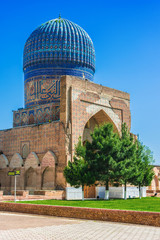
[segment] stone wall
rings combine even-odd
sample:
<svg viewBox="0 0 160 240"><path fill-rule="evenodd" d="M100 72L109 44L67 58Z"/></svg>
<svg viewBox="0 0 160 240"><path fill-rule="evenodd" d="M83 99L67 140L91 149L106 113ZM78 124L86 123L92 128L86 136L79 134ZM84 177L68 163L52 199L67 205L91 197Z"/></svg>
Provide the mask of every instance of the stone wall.
<svg viewBox="0 0 160 240"><path fill-rule="evenodd" d="M82 219L95 220L99 220L117 222L129 223L136 224L140 224L154 226L160 227L160 213L154 212L129 211L125 210L120 210L98 209L89 208L71 207L56 206L42 205L29 204L9 203L4 203L0 202L0 211L4 211L17 212L35 214L43 215L47 215L61 217L66 217Z"/></svg>

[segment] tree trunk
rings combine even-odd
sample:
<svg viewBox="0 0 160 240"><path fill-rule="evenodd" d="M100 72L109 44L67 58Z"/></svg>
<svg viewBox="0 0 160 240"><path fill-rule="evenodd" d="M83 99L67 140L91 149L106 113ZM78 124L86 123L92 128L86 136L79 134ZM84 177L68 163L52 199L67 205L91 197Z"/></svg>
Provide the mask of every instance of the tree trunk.
<svg viewBox="0 0 160 240"><path fill-rule="evenodd" d="M84 186L82 184L82 201L84 201Z"/></svg>
<svg viewBox="0 0 160 240"><path fill-rule="evenodd" d="M105 198L105 200L109 200L109 189L108 182L106 182L105 196L104 200Z"/></svg>
<svg viewBox="0 0 160 240"><path fill-rule="evenodd" d="M124 196L125 201L127 198L126 187L127 189L126 185L126 181L125 183Z"/></svg>
<svg viewBox="0 0 160 240"><path fill-rule="evenodd" d="M141 186L139 184L139 197L141 200Z"/></svg>

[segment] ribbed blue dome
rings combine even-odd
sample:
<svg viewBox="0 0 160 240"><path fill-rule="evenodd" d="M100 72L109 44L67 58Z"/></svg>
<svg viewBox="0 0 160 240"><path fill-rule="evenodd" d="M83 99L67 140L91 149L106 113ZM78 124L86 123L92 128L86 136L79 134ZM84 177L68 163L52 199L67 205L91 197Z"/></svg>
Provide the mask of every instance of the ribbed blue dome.
<svg viewBox="0 0 160 240"><path fill-rule="evenodd" d="M35 67L40 66L40 69L46 65L55 68L60 67L66 69L70 69L72 68L79 69L82 73L84 69L86 78L92 80L95 70L95 52L93 44L91 39L87 33L79 26L66 19L58 18L47 22L38 27L30 36L27 40L24 49L24 57L23 62L24 72L29 72L25 70ZM66 71L66 75L71 75L73 74L67 74Z"/></svg>

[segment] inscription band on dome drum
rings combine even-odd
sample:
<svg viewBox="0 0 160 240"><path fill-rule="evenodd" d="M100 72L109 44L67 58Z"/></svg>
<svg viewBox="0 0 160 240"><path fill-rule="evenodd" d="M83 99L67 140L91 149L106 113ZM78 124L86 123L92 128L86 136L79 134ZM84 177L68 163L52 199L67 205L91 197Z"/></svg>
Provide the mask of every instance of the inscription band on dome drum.
<svg viewBox="0 0 160 240"><path fill-rule="evenodd" d="M94 76L95 68L95 52L92 40L86 32L79 26L68 20L60 18L52 20L45 23L40 26L34 31L32 33L27 40L24 48L23 67L24 71L25 87L25 106L35 105L39 103L37 102L43 103L43 99L41 99L40 92L36 93L34 89L38 81L37 77L50 76L50 81L42 86L46 86L46 89L41 89L41 91L46 91L50 88L50 84L52 85L51 79L53 75L59 77L63 75L70 75L79 77L87 79L92 81ZM35 97L32 96L36 94L39 97L35 102ZM51 98L51 102L55 100L53 96ZM36 83L35 81L34 77L36 77ZM26 83L30 82L30 84ZM55 76L54 79L55 82Z"/></svg>

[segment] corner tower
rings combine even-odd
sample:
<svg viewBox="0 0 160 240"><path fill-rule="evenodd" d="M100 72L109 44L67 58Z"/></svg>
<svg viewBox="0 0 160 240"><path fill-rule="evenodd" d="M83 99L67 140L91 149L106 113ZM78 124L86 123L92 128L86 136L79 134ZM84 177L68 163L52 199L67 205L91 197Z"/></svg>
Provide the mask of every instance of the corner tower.
<svg viewBox="0 0 160 240"><path fill-rule="evenodd" d="M77 77L87 79L92 81L94 76L95 68L95 52L93 44L91 39L87 33L81 27L74 23L61 17L49 21L45 23L40 26L30 35L25 44L24 50L23 63L24 76L25 96L25 108L29 108L35 106L52 102L57 103L60 101L60 79L62 75L66 75L77 76Z"/></svg>

